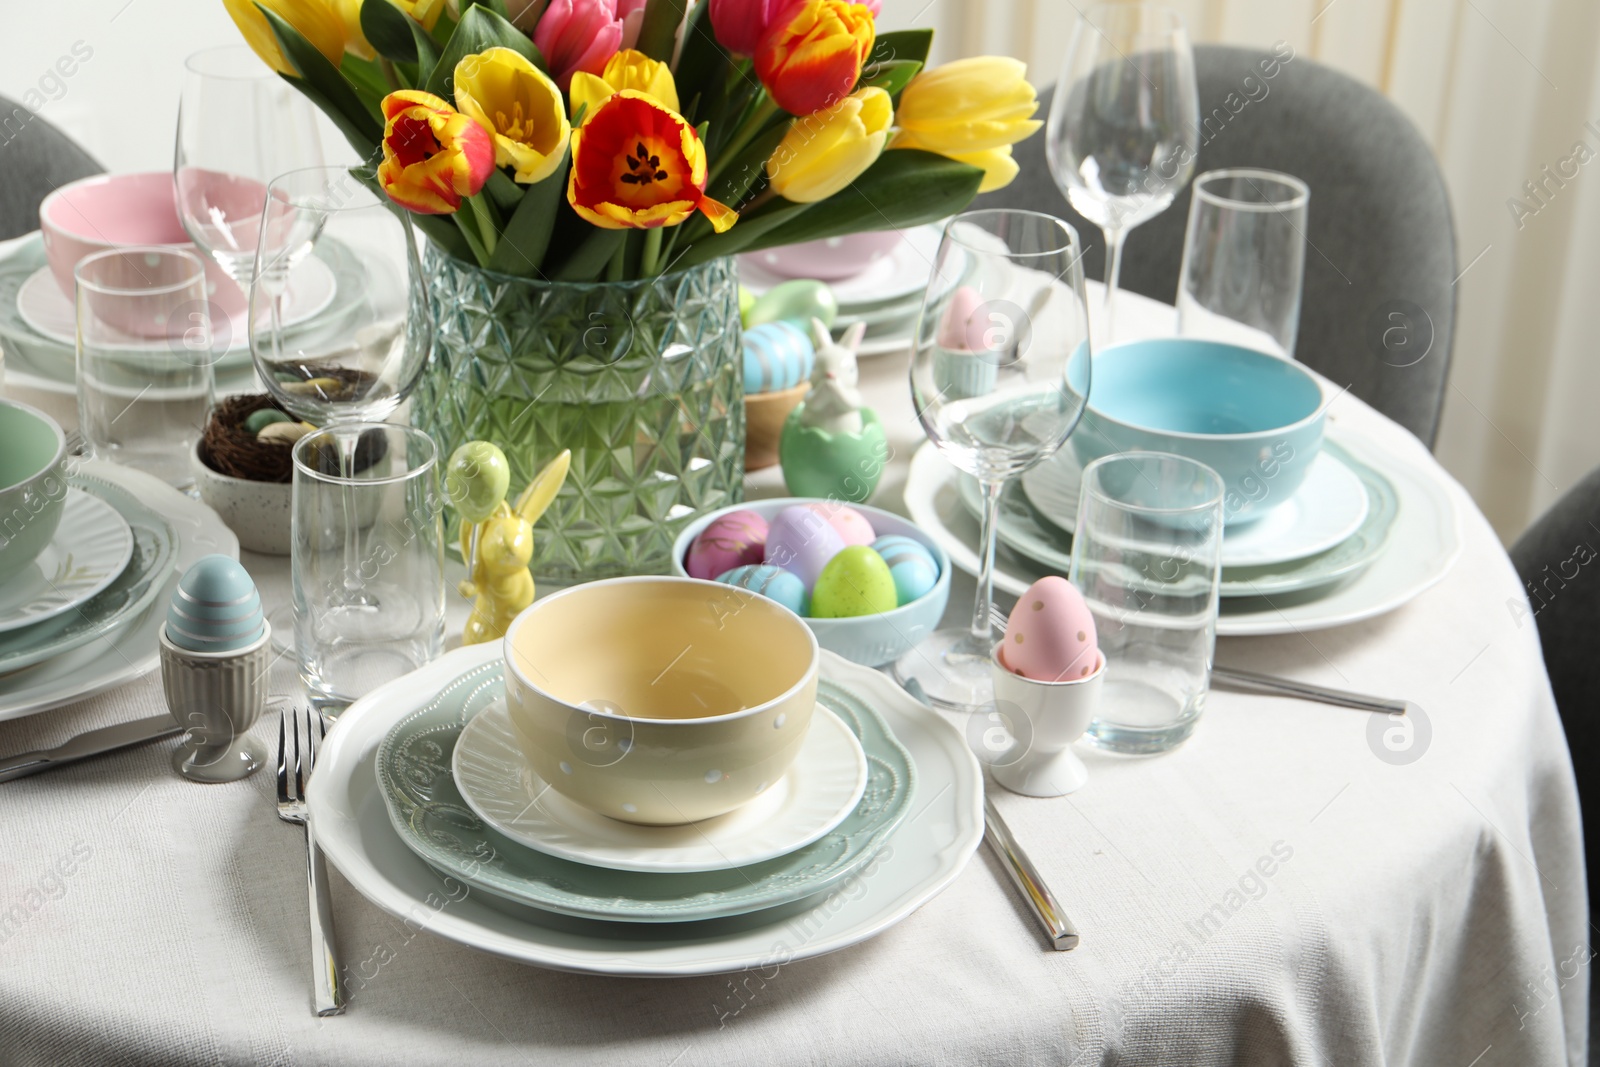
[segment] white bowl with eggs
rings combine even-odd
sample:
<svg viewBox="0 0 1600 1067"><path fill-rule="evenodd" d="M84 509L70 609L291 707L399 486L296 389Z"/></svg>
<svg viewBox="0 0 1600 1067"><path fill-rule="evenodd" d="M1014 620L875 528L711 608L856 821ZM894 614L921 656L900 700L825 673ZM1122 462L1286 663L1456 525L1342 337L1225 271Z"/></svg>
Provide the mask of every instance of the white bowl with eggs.
<svg viewBox="0 0 1600 1067"><path fill-rule="evenodd" d="M882 613L844 618L803 617L821 647L862 665L877 667L896 660L938 628L948 603L952 563L944 550L911 520L882 509L860 504L847 505L867 519L877 536L905 536L926 548L940 571L932 588L913 601ZM743 510L754 512L769 522L787 507L824 502L812 499L788 497L751 501L726 507L697 518L680 533L674 545L672 557L673 574L688 577L685 561L689 549L701 532L724 515Z"/></svg>

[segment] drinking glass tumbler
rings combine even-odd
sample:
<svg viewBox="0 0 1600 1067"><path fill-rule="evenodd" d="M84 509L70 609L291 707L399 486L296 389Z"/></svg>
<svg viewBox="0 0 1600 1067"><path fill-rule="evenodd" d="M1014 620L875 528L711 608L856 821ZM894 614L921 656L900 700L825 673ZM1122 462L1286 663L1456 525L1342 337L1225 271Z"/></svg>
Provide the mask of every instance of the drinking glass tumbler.
<svg viewBox="0 0 1600 1067"><path fill-rule="evenodd" d="M1299 325L1303 285L1309 188L1298 178L1267 170L1231 169L1207 172L1195 180L1186 233L1177 298L1178 328L1180 335L1232 343L1292 359Z"/></svg>
<svg viewBox="0 0 1600 1067"><path fill-rule="evenodd" d="M75 266L77 338L76 350L77 400L80 429L95 455L148 472L179 488L189 490L194 484L190 455L211 408L214 390L212 328L203 261L194 252L167 246L133 246L100 252L84 258Z"/></svg>
<svg viewBox="0 0 1600 1067"><path fill-rule="evenodd" d="M428 435L413 428L383 424L348 424L307 434L294 446L291 565L295 644L301 675L316 708L333 716L362 695L429 662L441 652L444 634L443 497L439 482L437 447ZM356 437L352 458L345 450L344 434Z"/></svg>
<svg viewBox="0 0 1600 1067"><path fill-rule="evenodd" d="M1156 452L1129 452L1101 458L1084 469L1072 554L1071 581L1081 590L1095 620L1100 648L1108 663L1098 714L1085 735L1099 748L1126 754L1149 755L1170 751L1186 741L1203 709L1213 658L1218 607L1224 488L1221 477L1208 466L1180 456Z"/></svg>

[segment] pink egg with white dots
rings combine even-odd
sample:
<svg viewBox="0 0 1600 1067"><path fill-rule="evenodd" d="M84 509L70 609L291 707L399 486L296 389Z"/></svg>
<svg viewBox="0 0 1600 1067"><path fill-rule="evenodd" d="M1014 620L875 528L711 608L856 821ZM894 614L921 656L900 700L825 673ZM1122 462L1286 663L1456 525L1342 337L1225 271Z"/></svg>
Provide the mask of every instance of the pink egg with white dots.
<svg viewBox="0 0 1600 1067"><path fill-rule="evenodd" d="M1001 665L1014 673L1036 681L1055 682L1073 681L1092 675L1099 661L1096 630L1093 617L1079 590L1061 576L1048 576L1035 581L1018 600L1009 617L1004 638L998 654Z"/></svg>
<svg viewBox="0 0 1600 1067"><path fill-rule="evenodd" d="M845 546L870 545L878 536L869 521L859 511L835 501L818 501L802 505L825 519L839 535Z"/></svg>
<svg viewBox="0 0 1600 1067"><path fill-rule="evenodd" d="M686 554L684 569L691 577L711 580L739 566L763 563L769 530L767 521L754 511L740 509L718 517L696 536Z"/></svg>

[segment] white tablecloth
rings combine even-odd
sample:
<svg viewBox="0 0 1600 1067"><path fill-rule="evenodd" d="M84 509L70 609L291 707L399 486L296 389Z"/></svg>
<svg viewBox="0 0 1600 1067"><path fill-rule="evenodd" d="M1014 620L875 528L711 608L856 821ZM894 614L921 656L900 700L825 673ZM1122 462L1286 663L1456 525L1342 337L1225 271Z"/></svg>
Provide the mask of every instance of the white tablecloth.
<svg viewBox="0 0 1600 1067"><path fill-rule="evenodd" d="M394 921L333 876L338 943L353 991L348 1015L320 1021L311 1015L301 833L275 819L271 773L229 786L192 786L168 770L169 742L0 786L0 1064L769 1064L1430 1064L1487 1067L1583 1062L1587 1031L1588 921L1576 794L1566 748L1519 583L1495 535L1464 493L1438 468L1465 513L1465 551L1448 578L1407 607L1376 621L1331 631L1221 642L1218 658L1240 666L1415 700L1432 737L1413 736L1413 763L1382 758L1387 721L1341 708L1218 691L1191 742L1159 760L1120 760L1088 753L1091 783L1072 797L1038 801L996 791L998 803L1084 936L1076 952L1047 952L993 859L983 851L950 889L887 934L851 950L758 973L680 980L622 980L544 972L477 953ZM84 729L158 712L163 703L154 677L75 707L0 725L0 754L46 746ZM922 436L910 410L900 355L863 362L863 384L887 427L896 458L874 502L897 509L908 459ZM1419 442L1347 395L1334 414L1431 466ZM247 556L270 602L285 595L283 562ZM973 586L964 579L952 593L951 620L965 617ZM754 476L752 492L770 496L780 482L772 471ZM1133 316L1159 330L1160 307L1139 303ZM273 676L279 693L296 685L285 664ZM275 741L276 719L256 728Z"/></svg>

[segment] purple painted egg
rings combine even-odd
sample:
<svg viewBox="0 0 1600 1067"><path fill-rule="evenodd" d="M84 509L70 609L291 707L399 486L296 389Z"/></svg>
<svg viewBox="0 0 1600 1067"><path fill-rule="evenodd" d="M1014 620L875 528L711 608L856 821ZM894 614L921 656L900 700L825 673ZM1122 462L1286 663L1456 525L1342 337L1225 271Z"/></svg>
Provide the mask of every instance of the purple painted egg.
<svg viewBox="0 0 1600 1067"><path fill-rule="evenodd" d="M718 517L696 536L687 551L684 566L687 573L694 578L711 580L737 567L763 562L769 531L767 522L759 514L742 508Z"/></svg>
<svg viewBox="0 0 1600 1067"><path fill-rule="evenodd" d="M857 510L832 500L803 505L825 518L839 535L846 546L870 545L877 536L868 519Z"/></svg>
<svg viewBox="0 0 1600 1067"><path fill-rule="evenodd" d="M809 592L814 586L817 578L829 561L845 547L844 541L826 518L804 505L793 505L783 509L772 519L766 541L765 562L783 569L799 577Z"/></svg>

